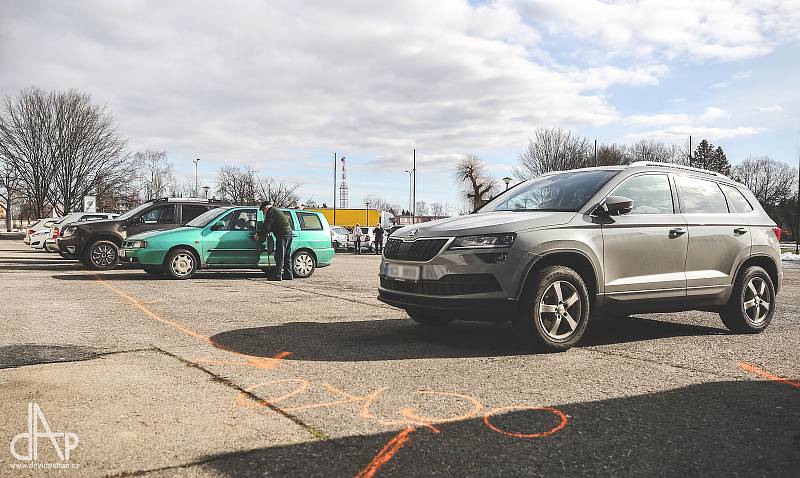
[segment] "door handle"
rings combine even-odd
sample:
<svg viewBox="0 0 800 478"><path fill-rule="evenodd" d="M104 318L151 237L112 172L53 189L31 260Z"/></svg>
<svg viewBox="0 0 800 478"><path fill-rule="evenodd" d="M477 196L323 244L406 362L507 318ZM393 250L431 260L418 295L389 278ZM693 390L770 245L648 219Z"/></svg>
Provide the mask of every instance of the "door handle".
<svg viewBox="0 0 800 478"><path fill-rule="evenodd" d="M734 234L740 234L738 235L744 234L748 232L747 228L742 227L734 229Z"/></svg>
<svg viewBox="0 0 800 478"><path fill-rule="evenodd" d="M688 231L684 228L673 228L669 230L669 237L672 238L676 238L681 236L687 232Z"/></svg>

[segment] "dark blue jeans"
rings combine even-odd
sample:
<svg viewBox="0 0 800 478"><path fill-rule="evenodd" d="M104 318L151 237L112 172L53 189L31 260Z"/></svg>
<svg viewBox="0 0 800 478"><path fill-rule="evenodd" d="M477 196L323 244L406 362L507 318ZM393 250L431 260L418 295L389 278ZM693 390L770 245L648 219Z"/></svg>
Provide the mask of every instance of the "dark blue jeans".
<svg viewBox="0 0 800 478"><path fill-rule="evenodd" d="M291 250L292 237L291 233L286 235L276 237L274 256L276 268L275 273L276 278L293 278L290 249Z"/></svg>

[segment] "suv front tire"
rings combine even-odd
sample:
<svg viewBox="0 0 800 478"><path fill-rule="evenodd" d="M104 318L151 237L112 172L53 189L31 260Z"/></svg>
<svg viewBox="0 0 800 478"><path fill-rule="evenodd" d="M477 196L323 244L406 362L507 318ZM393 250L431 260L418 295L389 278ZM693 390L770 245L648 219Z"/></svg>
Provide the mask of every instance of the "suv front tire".
<svg viewBox="0 0 800 478"><path fill-rule="evenodd" d="M114 242L107 240L99 240L92 243L87 249L84 255L84 263L97 270L109 270L113 269L117 266L118 260L117 256L118 250L117 246Z"/></svg>
<svg viewBox="0 0 800 478"><path fill-rule="evenodd" d="M581 276L571 268L564 266L550 266L536 272L524 290L517 315L513 322L513 327L521 340L539 350L550 352L565 351L577 343L583 335L588 324L590 309L588 290Z"/></svg>

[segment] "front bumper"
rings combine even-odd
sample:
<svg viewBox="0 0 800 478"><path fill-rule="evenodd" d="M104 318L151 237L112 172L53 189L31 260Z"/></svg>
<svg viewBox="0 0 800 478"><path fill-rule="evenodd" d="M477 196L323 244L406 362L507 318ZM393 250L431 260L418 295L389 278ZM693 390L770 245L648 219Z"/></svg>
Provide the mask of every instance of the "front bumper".
<svg viewBox="0 0 800 478"><path fill-rule="evenodd" d="M66 237L60 237L56 239L57 248L62 252L73 254L80 254L79 243L76 236L68 236Z"/></svg>
<svg viewBox="0 0 800 478"><path fill-rule="evenodd" d="M404 309L420 309L457 312L462 314L465 320L503 321L509 319L517 310L517 301L509 298L478 298L427 296L403 293L382 288L379 287L378 300L392 306Z"/></svg>
<svg viewBox="0 0 800 478"><path fill-rule="evenodd" d="M118 258L121 263L160 266L163 264L166 252L168 251L144 248L120 248L118 252Z"/></svg>

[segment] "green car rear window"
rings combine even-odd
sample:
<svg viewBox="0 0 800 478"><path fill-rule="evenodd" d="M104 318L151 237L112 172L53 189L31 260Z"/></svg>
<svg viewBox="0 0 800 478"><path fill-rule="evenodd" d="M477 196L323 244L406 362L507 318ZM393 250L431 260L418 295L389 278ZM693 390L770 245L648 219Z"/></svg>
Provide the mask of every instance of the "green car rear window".
<svg viewBox="0 0 800 478"><path fill-rule="evenodd" d="M323 226L321 221L318 215L314 213L304 212L296 212L300 226L302 230L315 230L319 231L323 230Z"/></svg>

